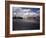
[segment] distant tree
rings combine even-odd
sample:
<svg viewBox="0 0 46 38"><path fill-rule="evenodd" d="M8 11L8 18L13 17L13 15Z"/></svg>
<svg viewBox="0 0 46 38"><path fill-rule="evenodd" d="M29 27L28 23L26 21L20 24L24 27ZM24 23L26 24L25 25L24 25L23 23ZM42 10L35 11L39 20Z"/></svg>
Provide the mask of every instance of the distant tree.
<svg viewBox="0 0 46 38"><path fill-rule="evenodd" d="M21 17L13 17L13 19L24 19Z"/></svg>

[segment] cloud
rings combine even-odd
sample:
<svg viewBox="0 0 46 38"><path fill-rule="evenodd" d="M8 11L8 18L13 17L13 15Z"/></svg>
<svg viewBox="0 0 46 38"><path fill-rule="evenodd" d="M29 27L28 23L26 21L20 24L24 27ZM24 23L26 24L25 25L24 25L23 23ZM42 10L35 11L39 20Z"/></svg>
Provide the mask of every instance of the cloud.
<svg viewBox="0 0 46 38"><path fill-rule="evenodd" d="M40 10L37 10L37 13L40 13Z"/></svg>
<svg viewBox="0 0 46 38"><path fill-rule="evenodd" d="M30 12L32 13L18 13L17 12L16 17L21 17L25 18L30 17L37 17L38 15L39 14L32 12L34 13Z"/></svg>
<svg viewBox="0 0 46 38"><path fill-rule="evenodd" d="M13 16L17 15L15 16L20 17L24 17L22 18L31 17L36 17L38 15L35 11L34 13L31 9L24 9L17 7L18 8L13 8L13 13L14 11ZM37 10L38 13L40 10Z"/></svg>
<svg viewBox="0 0 46 38"><path fill-rule="evenodd" d="M23 9L19 7L15 8L17 7L13 8L13 13L22 13L31 12L31 9Z"/></svg>

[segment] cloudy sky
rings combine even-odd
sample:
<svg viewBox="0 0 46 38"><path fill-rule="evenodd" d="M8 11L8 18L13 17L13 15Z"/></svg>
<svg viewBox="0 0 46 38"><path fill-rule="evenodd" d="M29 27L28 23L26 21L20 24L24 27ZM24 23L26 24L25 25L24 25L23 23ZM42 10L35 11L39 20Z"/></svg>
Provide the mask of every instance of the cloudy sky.
<svg viewBox="0 0 46 38"><path fill-rule="evenodd" d="M12 11L13 10L14 17L16 14L16 16L20 16L29 15L38 15L36 14L40 13L40 8L34 8L22 7L13 7Z"/></svg>
<svg viewBox="0 0 46 38"><path fill-rule="evenodd" d="M41 9L39 8L28 8L24 7L26 8L22 7L13 7L13 12L17 13L21 12L25 12L23 13L27 12L31 12L39 13L40 11L39 10ZM37 11L38 11L38 12L37 12Z"/></svg>

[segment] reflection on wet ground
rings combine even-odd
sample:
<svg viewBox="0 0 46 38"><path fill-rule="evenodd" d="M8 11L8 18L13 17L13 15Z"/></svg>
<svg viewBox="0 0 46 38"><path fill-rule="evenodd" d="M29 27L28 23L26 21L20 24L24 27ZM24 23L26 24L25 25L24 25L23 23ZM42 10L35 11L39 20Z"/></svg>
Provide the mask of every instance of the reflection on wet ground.
<svg viewBox="0 0 46 38"><path fill-rule="evenodd" d="M40 29L40 25L39 21L35 20L31 20L25 19L13 19L13 30L35 30Z"/></svg>

